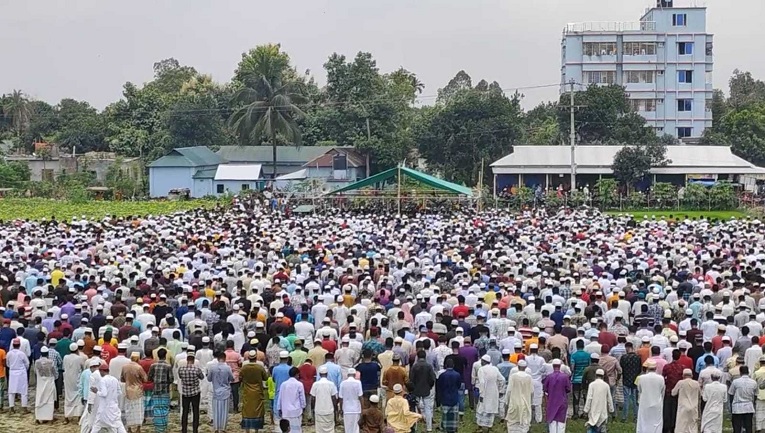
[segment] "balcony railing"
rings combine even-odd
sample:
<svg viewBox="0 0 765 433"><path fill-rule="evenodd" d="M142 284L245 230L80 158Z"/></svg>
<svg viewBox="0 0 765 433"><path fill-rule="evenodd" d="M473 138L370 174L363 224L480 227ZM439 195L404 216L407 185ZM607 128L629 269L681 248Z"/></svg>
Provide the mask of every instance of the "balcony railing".
<svg viewBox="0 0 765 433"><path fill-rule="evenodd" d="M656 27L656 23L652 21L633 21L631 22L592 22L568 23L564 29L564 34L572 33L591 32L626 32L649 31L655 31Z"/></svg>

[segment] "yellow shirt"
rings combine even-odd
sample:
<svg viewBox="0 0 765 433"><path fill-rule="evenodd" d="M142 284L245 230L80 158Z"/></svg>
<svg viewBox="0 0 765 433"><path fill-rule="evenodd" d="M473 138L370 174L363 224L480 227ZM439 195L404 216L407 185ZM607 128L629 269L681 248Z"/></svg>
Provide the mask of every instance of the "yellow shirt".
<svg viewBox="0 0 765 433"><path fill-rule="evenodd" d="M386 419L389 425L393 428L395 433L408 433L413 425L421 418L421 415L410 411L408 401L400 395L397 395L389 400L386 407L385 412Z"/></svg>
<svg viewBox="0 0 765 433"><path fill-rule="evenodd" d="M496 292L492 290L490 290L484 294L484 301L486 306L491 307L492 303L496 300Z"/></svg>
<svg viewBox="0 0 765 433"><path fill-rule="evenodd" d="M54 287L58 285L61 279L65 277L65 274L59 269L55 269L55 270L51 272L51 283Z"/></svg>
<svg viewBox="0 0 765 433"><path fill-rule="evenodd" d="M5 366L6 357L6 353L4 349L0 348L0 366ZM6 373L4 367L0 369L0 378L5 378Z"/></svg>
<svg viewBox="0 0 765 433"><path fill-rule="evenodd" d="M118 345L118 341L116 338L112 338L110 341L110 345L116 348ZM104 340L103 338L99 338L98 343L99 346L103 346L104 344Z"/></svg>

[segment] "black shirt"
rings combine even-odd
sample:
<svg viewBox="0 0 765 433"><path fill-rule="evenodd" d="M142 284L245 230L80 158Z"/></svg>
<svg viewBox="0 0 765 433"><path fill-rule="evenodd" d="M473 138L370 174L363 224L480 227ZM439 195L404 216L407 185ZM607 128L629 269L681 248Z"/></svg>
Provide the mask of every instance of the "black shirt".
<svg viewBox="0 0 765 433"><path fill-rule="evenodd" d="M466 358L458 354L451 354L446 356L444 360L444 364L446 364L446 361L450 359L454 362L454 370L460 374L460 375L464 375L464 370L467 363Z"/></svg>

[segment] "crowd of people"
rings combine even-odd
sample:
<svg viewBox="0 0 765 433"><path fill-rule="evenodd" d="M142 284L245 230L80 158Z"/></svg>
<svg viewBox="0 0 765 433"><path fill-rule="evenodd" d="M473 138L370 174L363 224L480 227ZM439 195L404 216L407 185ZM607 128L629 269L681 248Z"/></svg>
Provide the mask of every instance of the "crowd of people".
<svg viewBox="0 0 765 433"><path fill-rule="evenodd" d="M751 219L724 221L615 217L588 210L501 212L396 215L358 212L295 216L257 210L215 208L155 217L18 221L0 225L0 366L0 405L34 407L35 422L79 423L80 432L137 432L150 423L156 433L167 432L170 411L179 411L181 433L198 432L201 423L210 423L215 432L231 431L230 413L241 414L240 429L300 432L306 424L323 433L342 428L347 433L457 432L468 414L483 432L504 423L509 433L527 433L533 423L546 423L549 433L565 433L567 420L581 418L590 432L604 433L609 424L636 421L638 433L721 433L725 414L730 414L735 433L765 431L765 296L765 224Z"/></svg>

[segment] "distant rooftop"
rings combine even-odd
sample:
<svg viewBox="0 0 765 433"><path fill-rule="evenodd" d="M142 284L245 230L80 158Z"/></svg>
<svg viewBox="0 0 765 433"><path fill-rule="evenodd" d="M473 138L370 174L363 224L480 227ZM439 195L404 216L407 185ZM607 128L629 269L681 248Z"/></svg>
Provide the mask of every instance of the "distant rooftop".
<svg viewBox="0 0 765 433"><path fill-rule="evenodd" d="M615 32L613 33L624 32L655 31L656 23L652 21L629 21L627 22L590 22L568 23L563 31L564 34L590 32Z"/></svg>

